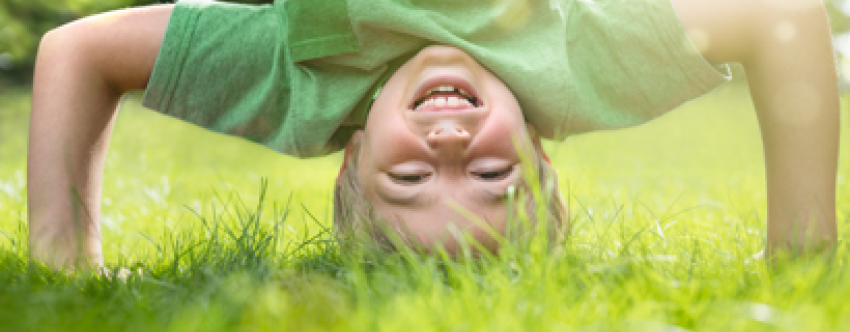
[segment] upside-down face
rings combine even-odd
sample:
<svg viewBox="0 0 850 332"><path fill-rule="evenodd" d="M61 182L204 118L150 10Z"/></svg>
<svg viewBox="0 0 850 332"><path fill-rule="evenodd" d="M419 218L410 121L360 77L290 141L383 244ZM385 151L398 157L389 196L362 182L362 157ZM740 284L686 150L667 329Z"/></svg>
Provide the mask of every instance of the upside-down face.
<svg viewBox="0 0 850 332"><path fill-rule="evenodd" d="M470 216L487 223L500 233L505 233L509 217L505 199L508 191L521 180L519 149L539 148L539 139L529 132L517 100L504 83L460 49L446 46L431 46L424 49L406 63L389 79L372 106L367 121L364 134L356 134L353 139L360 142L358 177L370 202L385 224L380 226L397 230L409 243L427 248L440 244L452 253L457 249L456 230L469 235L487 248L494 249L496 243Z"/></svg>

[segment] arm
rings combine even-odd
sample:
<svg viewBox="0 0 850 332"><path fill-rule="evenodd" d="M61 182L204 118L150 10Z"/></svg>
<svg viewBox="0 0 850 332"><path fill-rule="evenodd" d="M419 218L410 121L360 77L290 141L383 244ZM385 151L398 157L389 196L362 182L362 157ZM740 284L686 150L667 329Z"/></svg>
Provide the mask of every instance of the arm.
<svg viewBox="0 0 850 332"><path fill-rule="evenodd" d="M125 92L144 88L149 78L170 17L172 6L165 5L110 12L71 23L50 32L43 37L40 45L35 68L28 154L28 178L29 240L30 255L56 268L102 264L99 225L101 185L105 157L119 99Z"/></svg>
<svg viewBox="0 0 850 332"><path fill-rule="evenodd" d="M673 4L689 34L709 61L714 63L739 62L744 66L761 128L765 160L768 206L766 257L771 258L781 251L810 252L834 247L837 241L835 199L839 133L839 103L837 78L830 33L825 12L821 0L776 0L772 1L738 0L673 0Z"/></svg>

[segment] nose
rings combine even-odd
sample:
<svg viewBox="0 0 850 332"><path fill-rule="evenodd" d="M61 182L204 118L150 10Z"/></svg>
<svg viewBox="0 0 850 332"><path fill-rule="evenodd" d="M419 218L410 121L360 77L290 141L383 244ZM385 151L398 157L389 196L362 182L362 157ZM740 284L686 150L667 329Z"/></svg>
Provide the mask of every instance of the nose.
<svg viewBox="0 0 850 332"><path fill-rule="evenodd" d="M454 124L437 125L428 133L427 142L431 148L441 151L448 152L460 152L469 144L471 137L469 132L461 126Z"/></svg>

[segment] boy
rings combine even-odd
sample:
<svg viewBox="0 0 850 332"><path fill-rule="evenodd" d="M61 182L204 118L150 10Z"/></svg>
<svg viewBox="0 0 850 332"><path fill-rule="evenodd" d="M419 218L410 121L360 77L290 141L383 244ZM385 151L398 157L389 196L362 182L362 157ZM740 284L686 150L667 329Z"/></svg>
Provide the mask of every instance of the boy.
<svg viewBox="0 0 850 332"><path fill-rule="evenodd" d="M768 196L768 256L777 251L835 245L835 185L838 137L837 85L829 32L822 4L817 0L741 1L737 0L549 1L498 1L494 3L434 1L414 5L389 1L287 1L256 7L190 2L110 13L73 23L44 36L36 67L28 168L31 255L57 267L89 262L102 265L98 228L100 182L104 156L118 98L126 91L146 88L145 105L209 128L250 138L286 153L307 157L348 145L336 196L338 226L372 227L361 219L377 219L418 246L451 245L449 221L485 244L491 240L458 213L458 205L504 232L508 216L502 199L511 186L521 186L517 145L539 151L538 136L557 140L574 133L639 124L715 87L725 78L707 63L742 62L747 73L764 138ZM555 198L552 217L563 216Z"/></svg>

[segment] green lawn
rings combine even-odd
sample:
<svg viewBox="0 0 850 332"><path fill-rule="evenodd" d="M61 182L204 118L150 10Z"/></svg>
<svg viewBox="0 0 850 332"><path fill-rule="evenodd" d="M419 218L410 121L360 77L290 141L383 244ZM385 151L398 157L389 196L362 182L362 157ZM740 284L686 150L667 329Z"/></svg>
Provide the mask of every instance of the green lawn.
<svg viewBox="0 0 850 332"><path fill-rule="evenodd" d="M374 257L338 249L327 232L330 226L332 186L341 155L299 161L241 140L216 135L140 108L137 98L128 98L118 120L105 174L103 233L107 265L142 269L124 282L84 273L67 274L53 272L26 260L25 162L26 120L29 98L25 89L0 95L0 330L78 331L115 330L223 331L316 330L389 331L720 331L827 331L850 330L850 275L846 225L850 211L850 114L843 112L843 147L838 183L839 248L831 264L809 259L773 269L751 257L763 248L765 204L761 151L755 118L744 87L736 82L649 124L637 128L578 136L546 147L559 170L562 190L569 199L574 227L570 239L551 253L533 243L523 249L508 248L502 255L473 261L450 261L404 253Z"/></svg>

